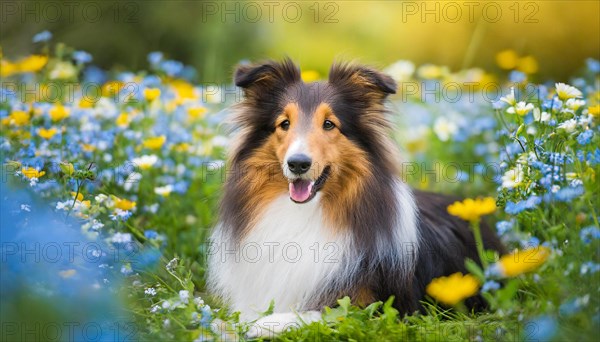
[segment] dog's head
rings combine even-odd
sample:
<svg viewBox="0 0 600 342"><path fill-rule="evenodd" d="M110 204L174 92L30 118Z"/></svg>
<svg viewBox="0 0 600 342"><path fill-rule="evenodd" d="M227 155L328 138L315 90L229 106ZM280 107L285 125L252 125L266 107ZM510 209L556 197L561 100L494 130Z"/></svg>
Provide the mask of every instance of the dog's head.
<svg viewBox="0 0 600 342"><path fill-rule="evenodd" d="M386 139L388 124L384 114L384 101L389 94L395 93L396 85L393 79L369 67L352 64L333 64L327 82L303 83L299 69L290 59L281 62L270 61L262 64L239 66L235 73L235 84L243 89L245 98L240 107L237 122L243 133L237 147L233 152L232 158L234 163L254 163L275 164L279 166L279 178L277 187L281 192L288 191L292 201L299 203L305 203L311 200L319 190L334 197L344 191L353 191L364 177L373 173L373 165L386 160Z"/></svg>

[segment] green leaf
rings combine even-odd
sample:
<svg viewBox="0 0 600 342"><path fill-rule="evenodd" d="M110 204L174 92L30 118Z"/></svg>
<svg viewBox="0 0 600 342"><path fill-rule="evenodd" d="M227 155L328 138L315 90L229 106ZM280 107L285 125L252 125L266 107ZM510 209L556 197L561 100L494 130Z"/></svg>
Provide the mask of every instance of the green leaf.
<svg viewBox="0 0 600 342"><path fill-rule="evenodd" d="M519 288L520 279L516 278L512 279L505 284L505 286L497 291L497 297L498 301L502 307L508 308L513 306L513 300Z"/></svg>
<svg viewBox="0 0 600 342"><path fill-rule="evenodd" d="M379 301L377 302L371 303L371 304L364 309L364 310L368 315L369 318L371 318L378 309L378 308L382 306L383 302Z"/></svg>
<svg viewBox="0 0 600 342"><path fill-rule="evenodd" d="M479 265L474 261L471 259L466 259L465 262L465 266L469 272L479 279L482 283L485 282L485 276L483 271Z"/></svg>
<svg viewBox="0 0 600 342"><path fill-rule="evenodd" d="M394 322L399 312L393 306L394 301L395 297L391 296L385 303L383 307L383 313L382 318L387 319L385 320L389 323Z"/></svg>
<svg viewBox="0 0 600 342"><path fill-rule="evenodd" d="M60 168L62 172L66 175L70 177L74 174L75 170L73 165L72 163L62 162L59 165Z"/></svg>
<svg viewBox="0 0 600 342"><path fill-rule="evenodd" d="M11 160L9 160L4 163L4 164L7 168L8 167L14 168L14 172L15 171L21 168L21 166L22 166L20 162Z"/></svg>
<svg viewBox="0 0 600 342"><path fill-rule="evenodd" d="M341 299L338 299L337 301L339 305L339 307L343 309L346 315L348 314L349 308L351 304L351 301L349 296L346 296Z"/></svg>

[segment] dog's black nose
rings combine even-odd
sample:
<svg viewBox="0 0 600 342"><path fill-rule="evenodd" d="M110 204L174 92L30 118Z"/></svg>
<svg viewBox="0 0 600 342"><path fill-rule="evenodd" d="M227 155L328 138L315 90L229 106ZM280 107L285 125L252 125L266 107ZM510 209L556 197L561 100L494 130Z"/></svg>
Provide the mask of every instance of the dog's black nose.
<svg viewBox="0 0 600 342"><path fill-rule="evenodd" d="M306 173L310 169L312 161L311 158L306 155L302 154L297 154L290 156L287 163L289 168L292 173L299 175Z"/></svg>

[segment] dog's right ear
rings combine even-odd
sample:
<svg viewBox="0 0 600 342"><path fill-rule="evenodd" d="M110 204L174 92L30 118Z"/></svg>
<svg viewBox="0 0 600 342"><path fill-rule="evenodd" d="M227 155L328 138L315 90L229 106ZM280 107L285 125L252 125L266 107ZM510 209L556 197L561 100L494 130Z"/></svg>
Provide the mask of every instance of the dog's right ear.
<svg viewBox="0 0 600 342"><path fill-rule="evenodd" d="M274 91L283 89L289 85L301 81L300 70L288 57L281 62L269 61L264 63L251 65L242 65L237 68L234 75L234 81L236 86L243 88L246 96L250 96L259 94L266 95L273 94Z"/></svg>

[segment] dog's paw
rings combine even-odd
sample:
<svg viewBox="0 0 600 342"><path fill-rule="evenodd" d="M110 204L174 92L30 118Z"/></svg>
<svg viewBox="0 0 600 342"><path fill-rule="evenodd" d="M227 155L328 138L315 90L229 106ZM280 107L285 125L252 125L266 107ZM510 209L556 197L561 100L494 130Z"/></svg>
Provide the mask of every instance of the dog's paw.
<svg viewBox="0 0 600 342"><path fill-rule="evenodd" d="M294 313L296 312L277 313L266 316L259 319L254 323L252 325L246 335L247 338L262 338L271 339L289 329L300 327L303 323L307 324L321 320L321 313L317 311L306 311L308 312Z"/></svg>

